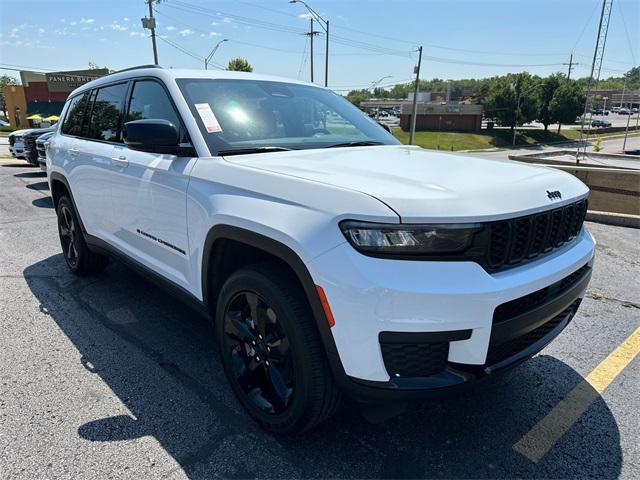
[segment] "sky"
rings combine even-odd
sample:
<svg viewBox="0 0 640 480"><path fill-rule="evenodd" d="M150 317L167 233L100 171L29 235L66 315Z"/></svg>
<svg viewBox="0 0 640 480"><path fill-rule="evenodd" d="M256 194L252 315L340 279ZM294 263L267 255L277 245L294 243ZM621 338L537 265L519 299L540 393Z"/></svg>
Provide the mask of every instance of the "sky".
<svg viewBox="0 0 640 480"><path fill-rule="evenodd" d="M417 57L416 49L421 44L424 49L421 78L480 78L522 71L543 75L566 70L571 52L576 63L571 76L587 76L590 70L602 0L306 0L330 25L329 86L338 92L369 87L375 83L385 86L410 80ZM115 70L136 65L154 63L149 31L142 28L140 19L149 13L145 0L2 0L0 4L0 73L16 75L15 68L45 71L85 69L90 61ZM255 72L309 80L310 69L308 37L302 33L309 30L309 14L303 4L290 4L288 0L163 0L156 6L159 63L165 67L182 68L203 68L203 59L221 39L225 39L213 57L214 65L226 66L230 58L240 56L249 60ZM640 62L640 0L614 0L601 77L618 76ZM315 83L324 81L324 34L314 37Z"/></svg>

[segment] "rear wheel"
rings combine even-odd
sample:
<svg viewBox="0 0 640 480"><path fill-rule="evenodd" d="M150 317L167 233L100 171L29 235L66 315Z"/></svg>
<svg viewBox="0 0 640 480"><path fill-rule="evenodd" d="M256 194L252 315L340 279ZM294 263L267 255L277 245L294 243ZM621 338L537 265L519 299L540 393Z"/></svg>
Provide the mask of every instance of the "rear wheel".
<svg viewBox="0 0 640 480"><path fill-rule="evenodd" d="M80 275L85 275L102 271L108 265L108 257L90 251L87 245L79 223L77 214L69 197L65 195L59 199L57 209L59 235L62 249L65 260L70 270L74 273Z"/></svg>
<svg viewBox="0 0 640 480"><path fill-rule="evenodd" d="M333 414L339 405L339 394L329 370L314 321L300 289L287 271L275 264L263 264L236 271L224 284L219 297L216 321L216 333L224 369L235 393L248 413L267 430L283 434L299 432L310 429Z"/></svg>

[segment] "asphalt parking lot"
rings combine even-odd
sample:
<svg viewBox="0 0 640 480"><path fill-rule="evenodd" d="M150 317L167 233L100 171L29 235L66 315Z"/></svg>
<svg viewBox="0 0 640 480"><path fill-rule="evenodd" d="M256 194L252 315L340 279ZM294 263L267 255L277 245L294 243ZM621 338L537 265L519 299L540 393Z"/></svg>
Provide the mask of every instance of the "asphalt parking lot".
<svg viewBox="0 0 640 480"><path fill-rule="evenodd" d="M0 161L0 468L0 478L516 478L638 478L640 466L640 362L637 358L622 366L607 388L596 389L582 380L640 326L640 236L637 230L588 223L599 244L593 280L578 315L563 334L535 358L502 377L463 395L413 404L407 412L380 425L367 423L351 405L318 430L296 438L277 438L258 429L241 410L225 380L208 328L196 314L114 261L102 275L80 279L69 274L60 253L54 214L45 175L19 161ZM567 428L559 433L536 429L552 411ZM523 438L533 439L541 458L535 458L520 447Z"/></svg>

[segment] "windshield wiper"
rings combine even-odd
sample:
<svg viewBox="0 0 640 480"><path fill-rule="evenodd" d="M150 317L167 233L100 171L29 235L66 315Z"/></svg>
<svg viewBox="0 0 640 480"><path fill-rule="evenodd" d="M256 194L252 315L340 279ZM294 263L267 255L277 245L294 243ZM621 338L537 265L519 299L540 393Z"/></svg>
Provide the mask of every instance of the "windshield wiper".
<svg viewBox="0 0 640 480"><path fill-rule="evenodd" d="M363 146L367 146L384 145L384 143L379 141L350 141L352 142L347 142L330 145L324 148L350 147Z"/></svg>
<svg viewBox="0 0 640 480"><path fill-rule="evenodd" d="M294 149L284 147L272 146L265 146L263 147L254 147L222 150L218 152L218 155L224 156L248 154L263 153L283 151L289 151Z"/></svg>

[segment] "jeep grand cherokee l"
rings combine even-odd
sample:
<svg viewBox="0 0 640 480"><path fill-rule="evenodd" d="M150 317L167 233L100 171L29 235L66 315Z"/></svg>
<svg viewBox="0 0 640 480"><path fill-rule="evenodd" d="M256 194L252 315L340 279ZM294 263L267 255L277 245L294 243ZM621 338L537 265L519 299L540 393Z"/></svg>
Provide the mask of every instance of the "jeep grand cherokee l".
<svg viewBox="0 0 640 480"><path fill-rule="evenodd" d="M58 219L60 240L67 266L79 276L104 269L112 255L163 283L212 319L222 366L236 395L249 414L267 430L284 433L307 430L333 414L345 394L363 403L393 402L449 392L513 366L534 355L562 331L575 314L590 279L595 241L583 226L589 189L573 176L550 168L441 153L404 145L343 98L316 85L253 74L137 67L103 77L76 89L67 100L60 127L51 138L46 168Z"/></svg>

